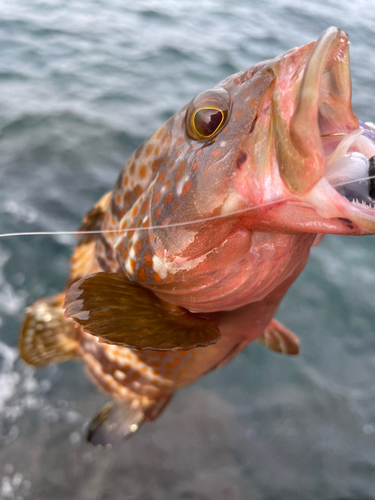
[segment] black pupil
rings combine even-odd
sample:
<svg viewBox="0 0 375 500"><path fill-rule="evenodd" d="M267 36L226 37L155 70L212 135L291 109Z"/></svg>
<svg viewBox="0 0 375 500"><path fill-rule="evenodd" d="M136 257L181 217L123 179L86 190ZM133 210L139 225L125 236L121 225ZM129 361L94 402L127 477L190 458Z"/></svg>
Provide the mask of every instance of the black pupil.
<svg viewBox="0 0 375 500"><path fill-rule="evenodd" d="M220 110L212 109L200 109L196 114L194 119L194 123L197 131L200 135L204 137L208 137L215 133L221 122L222 122L223 116L222 112Z"/></svg>

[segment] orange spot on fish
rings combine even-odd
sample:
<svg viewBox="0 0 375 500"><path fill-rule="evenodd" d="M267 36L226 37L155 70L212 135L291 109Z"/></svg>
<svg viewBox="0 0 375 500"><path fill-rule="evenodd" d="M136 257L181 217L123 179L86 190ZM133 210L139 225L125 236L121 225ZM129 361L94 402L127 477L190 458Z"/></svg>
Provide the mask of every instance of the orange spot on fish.
<svg viewBox="0 0 375 500"><path fill-rule="evenodd" d="M155 138L160 139L163 134L164 129L162 128L161 128L157 131L156 136L157 137Z"/></svg>
<svg viewBox="0 0 375 500"><path fill-rule="evenodd" d="M193 185L193 182L191 181L189 181L185 183L182 189L182 191L181 193L183 197L186 196L191 189Z"/></svg>
<svg viewBox="0 0 375 500"><path fill-rule="evenodd" d="M179 137L175 143L175 146L178 147L182 145L184 141L185 140L181 137Z"/></svg>
<svg viewBox="0 0 375 500"><path fill-rule="evenodd" d="M136 217L136 216L138 212L138 207L136 206L134 206L131 213L132 217Z"/></svg>
<svg viewBox="0 0 375 500"><path fill-rule="evenodd" d="M160 199L161 195L161 194L162 193L159 192L155 193L155 194L153 198L153 204L157 204Z"/></svg>
<svg viewBox="0 0 375 500"><path fill-rule="evenodd" d="M145 178L147 174L147 170L146 166L142 165L139 171L139 176L142 180L143 179Z"/></svg>
<svg viewBox="0 0 375 500"><path fill-rule="evenodd" d="M199 165L200 164L196 161L195 161L192 166L192 170L195 171L198 169Z"/></svg>
<svg viewBox="0 0 375 500"><path fill-rule="evenodd" d="M134 161L130 167L130 171L129 169L131 175L134 175L135 169L135 164Z"/></svg>
<svg viewBox="0 0 375 500"><path fill-rule="evenodd" d="M240 120L242 118L243 114L244 113L240 110L237 110L234 114L233 116L234 120Z"/></svg>
<svg viewBox="0 0 375 500"><path fill-rule="evenodd" d="M179 358L174 358L173 361L173 363L178 365L179 363L180 365L181 361Z"/></svg>
<svg viewBox="0 0 375 500"><path fill-rule="evenodd" d="M172 181L170 180L168 180L164 186L165 190L168 191L172 184Z"/></svg>
<svg viewBox="0 0 375 500"><path fill-rule="evenodd" d="M151 153L153 149L153 146L150 144L146 147L145 152L146 156L149 156Z"/></svg>
<svg viewBox="0 0 375 500"><path fill-rule="evenodd" d="M139 281L144 282L146 279L146 272L144 268L140 268L138 271L137 275L139 280Z"/></svg>
<svg viewBox="0 0 375 500"><path fill-rule="evenodd" d="M160 152L160 148L157 146L155 149L155 154L156 156L159 155Z"/></svg>
<svg viewBox="0 0 375 500"><path fill-rule="evenodd" d="M179 167L175 176L175 182L178 182L181 178L184 170L187 164L187 161L185 160L183 161L182 161Z"/></svg>
<svg viewBox="0 0 375 500"><path fill-rule="evenodd" d="M180 207L180 205L179 204L175 204L173 207L173 211L176 212Z"/></svg>
<svg viewBox="0 0 375 500"><path fill-rule="evenodd" d="M169 195L168 193L164 199L164 203L166 204L170 204L173 200L174 196L173 193L169 193Z"/></svg>
<svg viewBox="0 0 375 500"><path fill-rule="evenodd" d="M143 227L147 228L148 227L150 226L150 220L148 219L143 223Z"/></svg>
<svg viewBox="0 0 375 500"><path fill-rule="evenodd" d="M170 132L166 132L162 140L162 143L165 143L170 141L171 139L171 134Z"/></svg>
<svg viewBox="0 0 375 500"><path fill-rule="evenodd" d="M216 149L212 152L212 156L217 159L218 158L221 156L221 150L218 148Z"/></svg>
<svg viewBox="0 0 375 500"><path fill-rule="evenodd" d="M147 267L152 267L152 254L150 252L146 252L144 255L144 262Z"/></svg>
<svg viewBox="0 0 375 500"><path fill-rule="evenodd" d="M130 238L134 235L135 230L134 232L134 230L130 230L127 234L129 239ZM132 241L131 244L132 246Z"/></svg>
<svg viewBox="0 0 375 500"><path fill-rule="evenodd" d="M164 181L166 174L166 173L164 170L159 176L157 180L157 183L162 183Z"/></svg>
<svg viewBox="0 0 375 500"><path fill-rule="evenodd" d="M127 204L129 204L131 199L131 195L129 191L127 191L124 196L124 199Z"/></svg>
<svg viewBox="0 0 375 500"><path fill-rule="evenodd" d="M154 216L156 219L160 217L161 213L161 209L159 206L154 212Z"/></svg>
<svg viewBox="0 0 375 500"><path fill-rule="evenodd" d="M142 205L141 208L140 214L141 213L143 216L146 212L148 207L148 200L145 200Z"/></svg>
<svg viewBox="0 0 375 500"><path fill-rule="evenodd" d="M141 250L142 248L142 242L143 241L139 240L135 243L134 248L134 250L137 255Z"/></svg>
<svg viewBox="0 0 375 500"><path fill-rule="evenodd" d="M166 370L164 373L164 374L166 377L170 377L172 374L173 373L169 370Z"/></svg>
<svg viewBox="0 0 375 500"><path fill-rule="evenodd" d="M156 282L161 282L162 280L159 274L157 273L153 273L153 277Z"/></svg>
<svg viewBox="0 0 375 500"><path fill-rule="evenodd" d="M159 158L155 160L152 165L152 170L154 171L158 170L161 165L163 161L162 158Z"/></svg>
<svg viewBox="0 0 375 500"><path fill-rule="evenodd" d="M183 147L182 147L178 149L177 150L175 153L175 158L177 159L181 154L183 150Z"/></svg>
<svg viewBox="0 0 375 500"><path fill-rule="evenodd" d="M125 176L123 182L124 186L127 186L129 181L129 180L128 176Z"/></svg>
<svg viewBox="0 0 375 500"><path fill-rule="evenodd" d="M174 365L172 363L168 362L167 364L166 362L166 367L170 369L173 369L174 367Z"/></svg>
<svg viewBox="0 0 375 500"><path fill-rule="evenodd" d="M130 266L133 272L134 271L135 271L136 264L134 259L130 259Z"/></svg>
<svg viewBox="0 0 375 500"><path fill-rule="evenodd" d="M129 251L127 250L128 249L124 250L123 254L123 258L126 260L127 259L129 255Z"/></svg>

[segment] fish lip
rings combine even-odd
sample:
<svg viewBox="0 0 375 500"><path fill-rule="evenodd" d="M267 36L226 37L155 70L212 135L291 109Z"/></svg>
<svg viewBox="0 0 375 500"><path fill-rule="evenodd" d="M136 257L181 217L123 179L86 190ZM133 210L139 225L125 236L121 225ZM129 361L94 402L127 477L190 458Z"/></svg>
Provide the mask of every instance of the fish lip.
<svg viewBox="0 0 375 500"><path fill-rule="evenodd" d="M283 98L281 93L275 104L275 129L276 151L280 174L282 179L290 191L295 194L306 194L319 182L324 175L326 168L326 156L322 136L338 133L347 133L358 128L359 122L351 107L351 85L349 61L349 40L346 32L334 27L325 30L315 45L309 44L296 53L297 57L308 58L298 77L293 76L298 87L290 118L285 118L285 106L282 102ZM290 84L293 85L294 80L290 79Z"/></svg>
<svg viewBox="0 0 375 500"><path fill-rule="evenodd" d="M300 193L300 201L304 200L325 218L335 217L343 220L347 219L352 221L358 234L371 234L375 232L375 208L365 203L351 201L341 194L325 178L327 170L327 158L337 146L341 138L359 129L359 121L351 106L352 91L350 74L349 51L349 39L347 34L342 30L333 27L327 29L318 40L305 66L303 74L295 111L291 119L290 128L290 135L291 143L303 158L313 154L316 158L315 165L318 172L309 188ZM306 140L309 130L313 137ZM375 143L374 151L368 158L375 154ZM358 147L358 153L363 151Z"/></svg>

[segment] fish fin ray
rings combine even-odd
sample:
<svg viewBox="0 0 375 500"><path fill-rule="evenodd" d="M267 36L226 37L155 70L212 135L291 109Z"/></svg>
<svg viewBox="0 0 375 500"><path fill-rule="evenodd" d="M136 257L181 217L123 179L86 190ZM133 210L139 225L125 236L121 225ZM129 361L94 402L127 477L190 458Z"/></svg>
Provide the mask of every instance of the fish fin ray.
<svg viewBox="0 0 375 500"><path fill-rule="evenodd" d="M71 266L69 284L70 284L79 279L92 273L92 265L95 260L95 254L96 244L100 234L88 234L82 235L81 239L75 249L70 262ZM97 203L83 218L83 223L79 230L80 231L96 231L101 229L104 216L111 199L112 192L108 192Z"/></svg>
<svg viewBox="0 0 375 500"><path fill-rule="evenodd" d="M95 445L107 446L116 444L120 441L130 438L139 428L145 419L144 413L138 399L126 401L113 401L105 404L99 412L90 423L87 434L87 441Z"/></svg>
<svg viewBox="0 0 375 500"><path fill-rule="evenodd" d="M298 337L290 330L275 319L272 319L262 335L256 340L271 350L288 355L297 355L300 351Z"/></svg>
<svg viewBox="0 0 375 500"><path fill-rule="evenodd" d="M113 273L99 272L75 282L68 290L64 305L66 316L71 318L87 332L107 342L137 349L170 350L187 350L198 346L203 347L217 342L220 338L220 333L216 324L199 317L182 308L167 303L159 299L150 291L130 281L127 277Z"/></svg>
<svg viewBox="0 0 375 500"><path fill-rule="evenodd" d="M19 343L21 358L27 363L36 366L40 366L51 363L57 363L67 361L78 357L79 344L77 339L78 333L74 325L73 321L64 317L62 306L65 294L62 293L57 295L39 300L28 308L21 331Z"/></svg>

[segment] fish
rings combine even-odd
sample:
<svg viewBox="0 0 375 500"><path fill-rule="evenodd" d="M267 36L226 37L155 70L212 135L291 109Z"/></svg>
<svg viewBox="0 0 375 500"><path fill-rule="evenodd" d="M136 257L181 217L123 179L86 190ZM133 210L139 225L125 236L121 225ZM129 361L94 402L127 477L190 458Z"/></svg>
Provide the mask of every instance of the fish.
<svg viewBox="0 0 375 500"><path fill-rule="evenodd" d="M112 191L105 194L83 219L80 238L72 256L69 277L65 289L55 296L40 299L27 309L19 340L21 357L28 364L37 366L74 360L82 361L88 376L110 400L91 421L86 439L96 445L111 446L133 435L144 422L152 422L161 414L175 392L227 363L253 341L258 341L270 350L287 355L297 355L300 349L298 336L274 318L281 300L307 263L311 247L318 245L325 234L370 235L375 233L375 125L360 121L352 109L348 34L338 28L330 26L318 39L228 77L197 96L162 125L130 156Z"/></svg>

